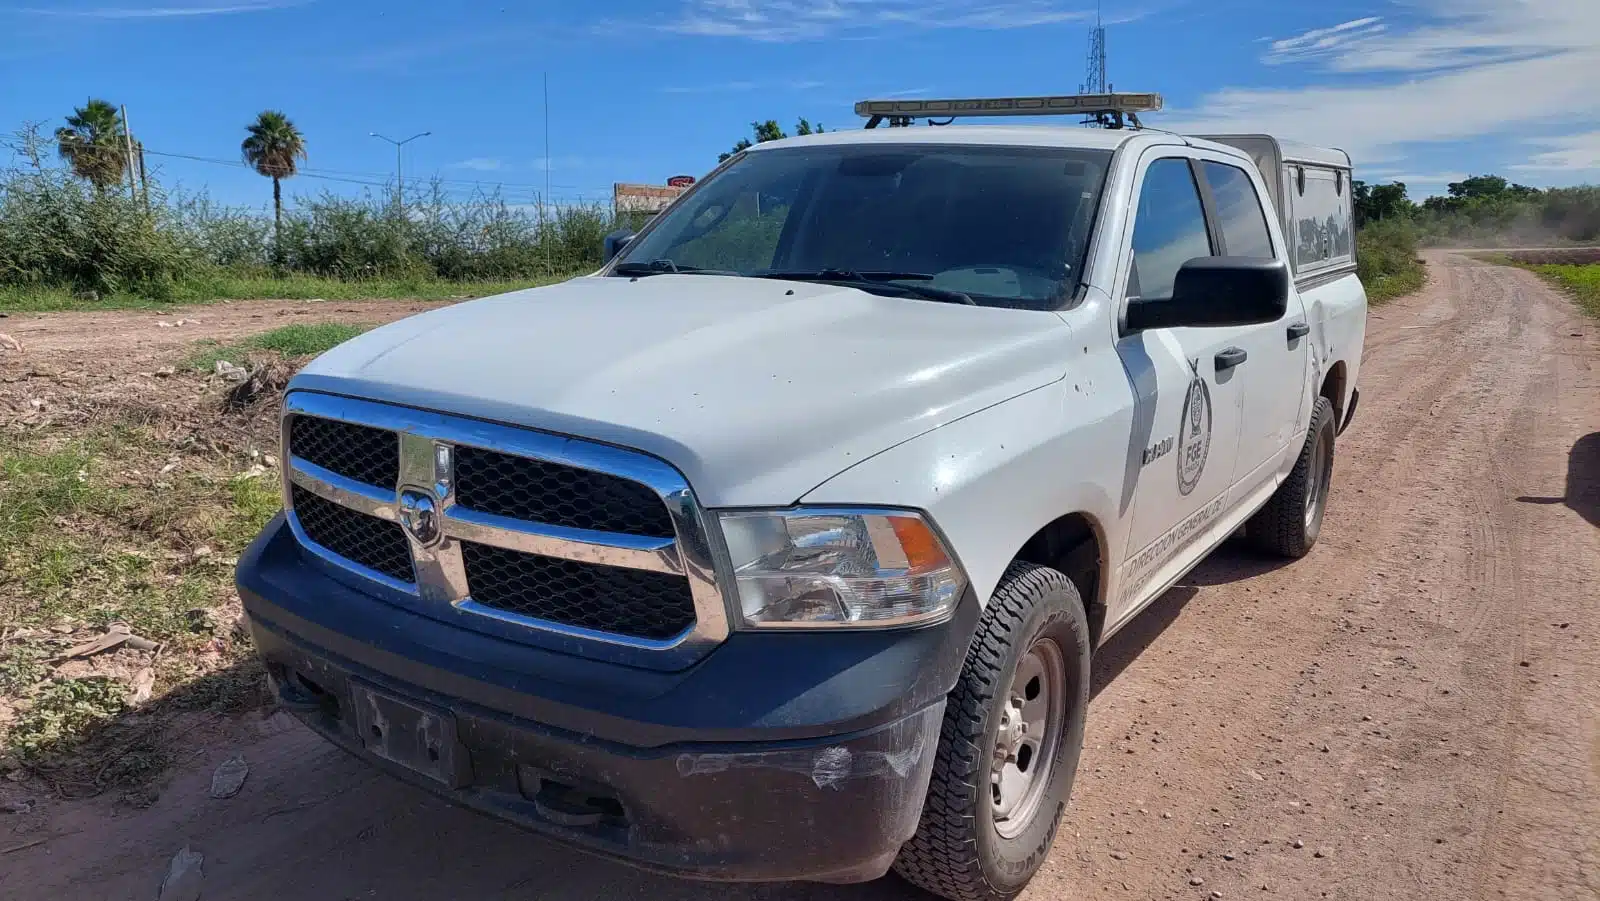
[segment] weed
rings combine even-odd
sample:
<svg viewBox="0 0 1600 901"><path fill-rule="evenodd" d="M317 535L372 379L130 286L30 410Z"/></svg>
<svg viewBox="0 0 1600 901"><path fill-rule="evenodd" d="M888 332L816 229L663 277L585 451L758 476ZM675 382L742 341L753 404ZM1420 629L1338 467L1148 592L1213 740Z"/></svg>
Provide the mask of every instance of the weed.
<svg viewBox="0 0 1600 901"><path fill-rule="evenodd" d="M25 762L38 760L54 747L112 718L125 708L125 688L109 678L97 677L51 680L35 693L11 728L7 743L10 750Z"/></svg>
<svg viewBox="0 0 1600 901"><path fill-rule="evenodd" d="M48 655L45 649L36 645L19 642L7 645L0 645L0 696L19 695L24 690L42 681L49 674Z"/></svg>
<svg viewBox="0 0 1600 901"><path fill-rule="evenodd" d="M48 431L0 437L0 624L34 632L0 643L0 701L17 715L9 722L0 721L0 754L10 754L62 792L77 794L142 783L165 767L172 711L227 712L261 704L261 669L250 656L249 640L231 627L238 614L231 582L234 559L280 506L276 474L256 466L239 473L243 460L184 452L190 440L138 422L112 420L71 438ZM60 665L54 661L61 649L116 622L126 623L132 633L162 644L161 654L126 650ZM158 692L134 717L122 717L134 672L148 669ZM291 335L272 345L298 351L310 338ZM71 636L37 631L65 623L79 630Z"/></svg>

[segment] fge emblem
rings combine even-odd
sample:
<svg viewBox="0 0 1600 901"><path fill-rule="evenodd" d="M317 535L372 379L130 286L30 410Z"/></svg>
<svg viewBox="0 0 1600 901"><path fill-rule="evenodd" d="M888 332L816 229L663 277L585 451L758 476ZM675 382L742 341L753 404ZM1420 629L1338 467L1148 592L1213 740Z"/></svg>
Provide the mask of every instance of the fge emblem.
<svg viewBox="0 0 1600 901"><path fill-rule="evenodd" d="M1181 495L1188 496L1199 483L1208 455L1212 426L1212 410L1208 385L1199 373L1199 358L1189 361L1192 377L1188 387L1182 412L1177 441L1177 462L1178 488Z"/></svg>

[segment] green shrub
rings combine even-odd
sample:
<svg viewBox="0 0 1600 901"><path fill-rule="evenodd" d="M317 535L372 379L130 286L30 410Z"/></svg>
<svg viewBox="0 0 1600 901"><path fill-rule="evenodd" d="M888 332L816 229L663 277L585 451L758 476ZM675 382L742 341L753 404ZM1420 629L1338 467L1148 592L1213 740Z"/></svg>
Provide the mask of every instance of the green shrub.
<svg viewBox="0 0 1600 901"><path fill-rule="evenodd" d="M196 259L171 223L166 207L156 203L148 213L142 202L115 190L102 191L58 168L0 170L0 284L67 287L80 294L101 295L133 290L154 297L167 297Z"/></svg>
<svg viewBox="0 0 1600 901"><path fill-rule="evenodd" d="M1358 274L1372 302L1380 303L1420 288L1425 279L1425 270L1417 255L1417 233L1411 222L1402 217L1371 222L1357 232Z"/></svg>
<svg viewBox="0 0 1600 901"><path fill-rule="evenodd" d="M50 295L63 291L98 302L111 297L169 301L231 296L225 289L250 280L305 277L390 286L452 282L526 282L598 267L603 236L615 228L617 221L607 207L561 205L544 210L509 204L495 192L454 199L436 182L409 191L402 208L388 196L343 197L329 193L298 199L284 211L281 233L275 238L272 216L263 211L220 205L203 192L167 192L152 182L146 198L116 187L100 190L55 163L52 149L35 128L25 128L11 145L21 163L0 171L0 289L26 307L61 306Z"/></svg>

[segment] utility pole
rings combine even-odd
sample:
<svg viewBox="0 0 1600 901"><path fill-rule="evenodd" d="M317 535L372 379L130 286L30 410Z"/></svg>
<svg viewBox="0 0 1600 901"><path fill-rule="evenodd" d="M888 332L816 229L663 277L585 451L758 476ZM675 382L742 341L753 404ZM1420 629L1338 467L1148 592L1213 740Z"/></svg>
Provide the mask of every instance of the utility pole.
<svg viewBox="0 0 1600 901"><path fill-rule="evenodd" d="M147 215L150 211L150 200L148 192L148 183L143 148L141 142L136 149L137 159L141 189L145 208Z"/></svg>
<svg viewBox="0 0 1600 901"><path fill-rule="evenodd" d="M426 131L398 141L375 132L368 134L373 137L379 138L394 145L396 150L396 208L403 216L403 183L402 160L401 152L404 145L417 139L431 135L431 131Z"/></svg>
<svg viewBox="0 0 1600 901"><path fill-rule="evenodd" d="M138 192L131 134L125 105L121 105L120 110L124 129L125 149L125 157L130 193L130 198L137 200Z"/></svg>

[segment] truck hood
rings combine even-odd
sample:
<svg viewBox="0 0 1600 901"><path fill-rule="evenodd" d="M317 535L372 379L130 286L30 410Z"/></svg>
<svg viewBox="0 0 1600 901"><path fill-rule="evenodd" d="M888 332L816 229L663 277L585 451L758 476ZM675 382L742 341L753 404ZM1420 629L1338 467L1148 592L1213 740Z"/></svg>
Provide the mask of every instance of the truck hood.
<svg viewBox="0 0 1600 901"><path fill-rule="evenodd" d="M1055 313L989 308L874 295L851 288L773 280L667 273L645 278L589 277L437 309L376 329L321 356L295 377L289 388L359 397L582 437L648 452L678 467L706 506L786 505L854 463L948 422L1063 378L1071 330Z"/></svg>

